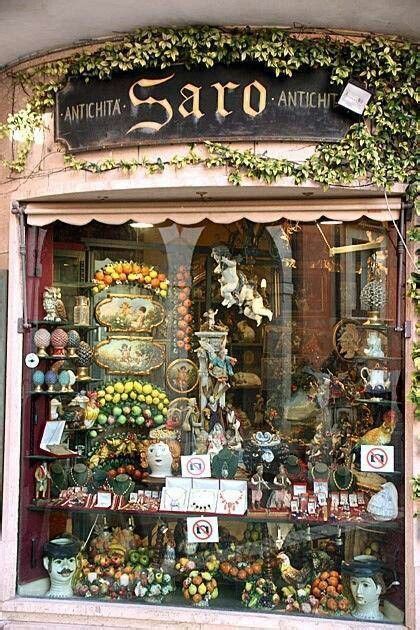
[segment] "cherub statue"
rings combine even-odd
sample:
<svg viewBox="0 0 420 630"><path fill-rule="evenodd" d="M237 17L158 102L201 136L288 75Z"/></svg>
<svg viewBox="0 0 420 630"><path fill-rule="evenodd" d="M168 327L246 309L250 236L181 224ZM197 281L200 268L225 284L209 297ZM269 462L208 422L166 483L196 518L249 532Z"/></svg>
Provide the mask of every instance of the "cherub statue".
<svg viewBox="0 0 420 630"><path fill-rule="evenodd" d="M65 306L61 294L61 289L56 287L45 287L43 294L43 307L46 313L44 320L58 323L67 321L67 315Z"/></svg>
<svg viewBox="0 0 420 630"><path fill-rule="evenodd" d="M49 472L47 463L45 461L36 467L34 474L35 479L36 483L35 495L35 499L40 499L38 498L46 499L48 492L48 486L51 476Z"/></svg>
<svg viewBox="0 0 420 630"><path fill-rule="evenodd" d="M229 308L238 302L237 297L233 294L239 288L239 277L237 271L237 261L231 258L228 248L224 246L220 246L212 249L211 257L217 262L214 272L220 276L219 280L221 295L223 299L222 305Z"/></svg>
<svg viewBox="0 0 420 630"><path fill-rule="evenodd" d="M239 304L243 306L243 312L245 316L257 322L258 327L261 323L263 317L267 317L270 322L273 317L273 312L264 305L264 301L262 296L253 284L248 282L243 285L239 295Z"/></svg>

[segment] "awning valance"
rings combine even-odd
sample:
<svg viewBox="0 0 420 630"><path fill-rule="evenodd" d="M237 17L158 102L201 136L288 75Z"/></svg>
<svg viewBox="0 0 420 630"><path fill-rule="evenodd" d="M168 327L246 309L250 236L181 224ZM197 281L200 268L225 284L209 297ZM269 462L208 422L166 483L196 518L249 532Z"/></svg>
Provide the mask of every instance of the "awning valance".
<svg viewBox="0 0 420 630"><path fill-rule="evenodd" d="M383 221L398 218L401 202L399 198L388 199L389 211L384 197L342 198L266 201L224 201L139 203L120 201L100 203L55 202L30 202L25 208L28 224L35 226L45 226L57 220L74 225L84 225L94 220L108 224L119 225L129 221L136 221L157 224L170 220L182 225L195 224L207 219L215 223L225 224L245 218L258 223L269 223L284 219L306 222L314 221L322 217L334 220L354 221L362 217Z"/></svg>

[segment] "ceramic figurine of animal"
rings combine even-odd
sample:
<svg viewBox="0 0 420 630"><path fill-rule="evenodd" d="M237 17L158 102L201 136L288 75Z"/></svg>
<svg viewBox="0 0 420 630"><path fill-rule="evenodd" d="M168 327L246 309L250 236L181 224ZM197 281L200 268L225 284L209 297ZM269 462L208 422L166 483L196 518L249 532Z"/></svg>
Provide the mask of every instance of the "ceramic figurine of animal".
<svg viewBox="0 0 420 630"><path fill-rule="evenodd" d="M45 287L43 294L43 307L46 313L44 320L58 323L67 321L67 315L65 306L61 294L61 289L56 287Z"/></svg>
<svg viewBox="0 0 420 630"><path fill-rule="evenodd" d="M363 445L386 445L390 444L393 432L397 423L398 415L394 409L390 409L383 415L383 423L378 427L370 430L361 437L356 446Z"/></svg>

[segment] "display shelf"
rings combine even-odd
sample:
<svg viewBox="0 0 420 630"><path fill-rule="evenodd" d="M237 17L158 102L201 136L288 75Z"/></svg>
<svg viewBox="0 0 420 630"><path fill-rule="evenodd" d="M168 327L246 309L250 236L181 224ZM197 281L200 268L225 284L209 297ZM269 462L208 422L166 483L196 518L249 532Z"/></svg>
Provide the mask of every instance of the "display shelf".
<svg viewBox="0 0 420 630"><path fill-rule="evenodd" d="M357 526L387 529L398 529L405 514L401 512L396 520L388 521L376 521L372 519L329 519L325 521L313 519L294 517L286 517L282 515L277 516L263 512L257 513L240 515L192 512L157 511L121 510L112 510L108 508L103 508L65 507L50 505L36 505L32 504L28 506L28 510L39 512L62 512L80 514L106 514L136 516L149 520L164 519L170 521L176 521L184 519L188 517L209 517L213 516L222 521L236 521L270 523L288 523L324 527L357 528Z"/></svg>
<svg viewBox="0 0 420 630"><path fill-rule="evenodd" d="M53 396L73 396L77 394L77 392L75 391L68 392L58 391L60 390L54 391L40 391L30 390L30 391L26 393L31 396L48 396L46 397Z"/></svg>
<svg viewBox="0 0 420 630"><path fill-rule="evenodd" d="M91 325L77 324L69 322L56 322L45 320L30 320L29 324L33 327L46 326L52 326L61 328L66 329L73 329L90 331L97 330L99 326L95 325Z"/></svg>
<svg viewBox="0 0 420 630"><path fill-rule="evenodd" d="M33 453L29 455L24 455L24 459L27 459L31 461L45 461L68 460L82 460L86 459L86 456L81 456L76 454L72 455L71 454L67 455L53 455L55 456L47 455L47 456L39 454L34 455Z"/></svg>

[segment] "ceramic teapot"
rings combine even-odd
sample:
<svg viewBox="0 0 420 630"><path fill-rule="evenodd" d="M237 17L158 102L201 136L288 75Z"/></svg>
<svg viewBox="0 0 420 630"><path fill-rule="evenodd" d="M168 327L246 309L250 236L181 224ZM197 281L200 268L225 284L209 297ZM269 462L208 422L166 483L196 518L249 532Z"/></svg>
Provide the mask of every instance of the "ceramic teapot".
<svg viewBox="0 0 420 630"><path fill-rule="evenodd" d="M373 369L367 368L366 366L361 369L361 377L365 385L365 390L369 392L381 392L389 390L391 383L389 374L387 369L382 369L378 362Z"/></svg>

